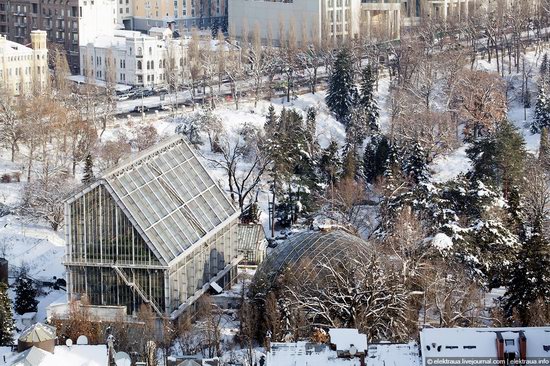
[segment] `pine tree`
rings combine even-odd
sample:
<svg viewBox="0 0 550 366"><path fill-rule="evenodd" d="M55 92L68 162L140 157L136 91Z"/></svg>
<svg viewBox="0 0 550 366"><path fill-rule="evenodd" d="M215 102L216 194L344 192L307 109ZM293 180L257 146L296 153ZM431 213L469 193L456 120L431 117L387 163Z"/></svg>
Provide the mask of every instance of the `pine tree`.
<svg viewBox="0 0 550 366"><path fill-rule="evenodd" d="M530 326L530 314L531 308L538 300L542 300L548 304L550 297L550 278L549 274L550 262L550 244L543 234L543 218L536 218L532 233L529 239L523 243L516 261L513 267L505 296L504 306L510 316L515 312L523 326Z"/></svg>
<svg viewBox="0 0 550 366"><path fill-rule="evenodd" d="M16 287L15 310L19 315L29 312L36 312L37 310L38 301L36 300L37 294L37 290L32 281L32 280L27 277L26 273L21 273L18 277L16 281Z"/></svg>
<svg viewBox="0 0 550 366"><path fill-rule="evenodd" d="M548 55L546 52L543 56L542 61L541 59L540 74L541 78L546 78L548 73L550 72L549 65Z"/></svg>
<svg viewBox="0 0 550 366"><path fill-rule="evenodd" d="M359 168L358 159L357 153L354 145L347 143L344 147L341 179L356 179L358 176L358 172Z"/></svg>
<svg viewBox="0 0 550 366"><path fill-rule="evenodd" d="M329 78L328 89L326 97L326 103L328 107L335 115L337 120L346 126L351 118L352 111L357 99L357 90L354 83L353 70L353 65L350 52L347 48L343 48L337 55L332 72Z"/></svg>
<svg viewBox="0 0 550 366"><path fill-rule="evenodd" d="M270 137L277 128L277 116L275 112L275 109L273 105L270 105L268 109L268 113L266 116L266 120L264 124L264 129L267 135Z"/></svg>
<svg viewBox="0 0 550 366"><path fill-rule="evenodd" d="M522 136L512 124L508 121L504 121L499 124L494 134L479 139L473 142L471 146L466 151L468 156L472 162L472 170L469 174L470 177L501 188L505 198L507 198L512 186L519 184L523 173L524 161L526 157L525 143Z"/></svg>
<svg viewBox="0 0 550 366"><path fill-rule="evenodd" d="M341 163L340 159L338 143L336 141L332 140L327 148L322 151L319 166L319 168L324 178L325 183L330 184L335 184L336 180L340 173L341 167Z"/></svg>
<svg viewBox="0 0 550 366"><path fill-rule="evenodd" d="M85 161L84 172L82 180L82 183L89 183L93 180L94 176L93 169L93 161L92 157L90 153L89 152L86 156Z"/></svg>
<svg viewBox="0 0 550 366"><path fill-rule="evenodd" d="M374 94L376 81L370 65L367 65L362 71L361 79L360 96L359 103L365 114L368 127L369 127L372 132L379 132L378 118L379 120L379 108L377 104L376 98Z"/></svg>
<svg viewBox="0 0 550 366"><path fill-rule="evenodd" d="M14 322L12 312L12 305L7 293L8 288L6 284L0 281L0 345L3 346L12 345L14 340L13 339Z"/></svg>
<svg viewBox="0 0 550 366"><path fill-rule="evenodd" d="M428 167L427 154L419 143L416 140L408 150L406 159L403 163L403 173L411 179L416 183L427 180L429 175Z"/></svg>
<svg viewBox="0 0 550 366"><path fill-rule="evenodd" d="M546 89L542 82L539 88L539 92L536 103L535 108L535 115L530 127L531 133L540 133L542 129L546 127L550 127L550 101L547 94Z"/></svg>
<svg viewBox="0 0 550 366"><path fill-rule="evenodd" d="M390 151L390 147L388 139L383 135L377 135L372 137L370 143L365 147L365 151L363 157L363 168L366 181L373 184L377 178L382 176L386 170L387 162Z"/></svg>
<svg viewBox="0 0 550 366"><path fill-rule="evenodd" d="M550 142L548 139L548 129L547 127L542 129L540 137L540 142L538 159L544 167L548 170L550 167Z"/></svg>

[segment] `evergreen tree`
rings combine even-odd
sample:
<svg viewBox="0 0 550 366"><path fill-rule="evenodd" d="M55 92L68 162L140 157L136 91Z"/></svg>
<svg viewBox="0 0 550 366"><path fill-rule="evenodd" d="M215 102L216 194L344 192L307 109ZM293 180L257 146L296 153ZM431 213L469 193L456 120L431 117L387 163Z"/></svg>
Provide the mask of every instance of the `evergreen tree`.
<svg viewBox="0 0 550 366"><path fill-rule="evenodd" d="M275 112L275 109L273 105L270 105L268 109L268 113L266 116L266 120L264 124L264 129L266 133L268 136L272 135L277 128L278 123L277 122L277 116Z"/></svg>
<svg viewBox="0 0 550 366"><path fill-rule="evenodd" d="M409 148L407 153L407 157L403 163L403 173L411 179L416 183L427 180L429 175L428 167L427 154L419 143L415 140Z"/></svg>
<svg viewBox="0 0 550 366"><path fill-rule="evenodd" d="M541 61L540 70L540 74L541 78L546 78L550 70L549 67L548 53L545 53Z"/></svg>
<svg viewBox="0 0 550 366"><path fill-rule="evenodd" d="M372 137L370 143L365 147L365 151L363 157L363 168L366 181L373 184L377 178L382 176L385 172L390 151L390 145L388 139L383 135L377 135Z"/></svg>
<svg viewBox="0 0 550 366"><path fill-rule="evenodd" d="M344 47L338 52L331 75L329 76L328 89L326 97L326 103L328 107L335 115L337 120L346 126L351 118L352 111L357 99L357 90L354 83L353 70L353 64L350 51Z"/></svg>
<svg viewBox="0 0 550 366"><path fill-rule="evenodd" d="M12 345L14 340L13 339L14 322L12 312L12 305L7 293L8 288L6 284L0 281L0 346Z"/></svg>
<svg viewBox="0 0 550 366"><path fill-rule="evenodd" d="M32 280L27 277L26 273L21 273L18 277L16 281L16 287L15 310L19 315L29 312L36 312L37 310L38 301L36 300L37 294L37 290L32 281Z"/></svg>
<svg viewBox="0 0 550 366"><path fill-rule="evenodd" d="M358 171L359 169L358 158L355 146L352 144L347 143L344 148L342 166L342 170L341 179L354 179L358 178Z"/></svg>
<svg viewBox="0 0 550 366"><path fill-rule="evenodd" d="M321 173L324 178L325 183L330 184L335 184L336 180L340 173L341 168L341 164L338 145L336 141L332 140L327 148L322 151L319 166Z"/></svg>
<svg viewBox="0 0 550 366"><path fill-rule="evenodd" d="M368 127L369 127L372 132L378 132L379 128L378 122L379 116L379 108L374 94L375 88L375 82L376 82L374 74L370 65L368 65L362 70L359 103L365 114Z"/></svg>
<svg viewBox="0 0 550 366"><path fill-rule="evenodd" d="M89 152L86 156L83 174L82 183L89 183L93 180L94 176L93 169L93 161L92 157L90 153Z"/></svg>
<svg viewBox="0 0 550 366"><path fill-rule="evenodd" d="M540 133L543 128L550 127L550 101L547 94L546 89L542 82L539 87L539 92L536 103L535 108L535 115L530 127L531 133Z"/></svg>
<svg viewBox="0 0 550 366"><path fill-rule="evenodd" d="M543 234L543 218L538 217L535 221L532 234L528 240L522 244L521 248L513 267L507 288L504 305L509 315L511 315L515 312L523 326L530 326L530 315L531 307L537 300L541 300L549 306L550 300L550 244Z"/></svg>
<svg viewBox="0 0 550 366"><path fill-rule="evenodd" d="M516 128L508 121L504 121L499 124L494 134L479 139L473 142L466 152L472 163L472 170L468 175L474 179L478 179L484 182L501 188L506 199L512 187L519 184L523 173L524 161L526 157L525 143L522 136L518 132Z"/></svg>
<svg viewBox="0 0 550 366"><path fill-rule="evenodd" d="M547 171L550 167L550 142L548 139L548 128L543 128L541 132L540 139L539 153L538 158L541 163Z"/></svg>

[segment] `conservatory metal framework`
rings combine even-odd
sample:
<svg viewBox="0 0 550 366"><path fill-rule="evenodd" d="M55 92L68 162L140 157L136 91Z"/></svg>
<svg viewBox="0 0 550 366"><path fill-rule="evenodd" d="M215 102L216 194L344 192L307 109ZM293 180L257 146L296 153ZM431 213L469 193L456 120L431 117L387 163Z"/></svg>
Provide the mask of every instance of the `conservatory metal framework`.
<svg viewBox="0 0 550 366"><path fill-rule="evenodd" d="M318 264L325 264L338 262L344 264L354 259L359 259L367 257L373 251L368 242L340 228L334 228L327 230L306 231L292 236L272 250L259 267L255 275L254 281L262 287L269 288L280 274L286 269L290 269L304 281L314 280L321 275L322 270ZM307 264L312 264L307 271L302 267Z"/></svg>
<svg viewBox="0 0 550 366"><path fill-rule="evenodd" d="M243 257L238 251L238 212L222 190L214 181L182 136L175 136L121 164L75 194L65 204L66 237L66 265L69 299L79 299L85 293L91 305L125 305L129 314L138 310L141 304L147 303L161 316L177 317L215 282L223 288L236 277L236 266Z"/></svg>

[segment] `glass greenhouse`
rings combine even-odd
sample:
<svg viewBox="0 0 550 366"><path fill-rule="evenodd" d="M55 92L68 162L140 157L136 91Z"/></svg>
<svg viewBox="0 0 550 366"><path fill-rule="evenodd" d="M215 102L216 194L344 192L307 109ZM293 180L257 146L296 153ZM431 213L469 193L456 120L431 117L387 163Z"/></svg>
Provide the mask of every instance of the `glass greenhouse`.
<svg viewBox="0 0 550 366"><path fill-rule="evenodd" d="M341 229L330 230L308 231L294 235L284 242L278 245L265 259L259 267L253 281L261 288L267 288L271 287L277 276L287 269L299 275L318 276L321 270L317 264L323 264L339 262L344 264L354 259L366 257L372 250L367 242L360 238ZM311 267L305 272L303 267L306 263Z"/></svg>
<svg viewBox="0 0 550 366"><path fill-rule="evenodd" d="M66 203L65 211L67 256L66 263L69 299L78 299L85 293L92 305L125 305L129 314L138 310L142 303L150 304L159 315L176 317L191 304L215 282L222 288L235 278L237 264L243 257L238 250L239 214L223 191L214 181L183 138L176 136L161 143L116 167L71 197Z"/></svg>

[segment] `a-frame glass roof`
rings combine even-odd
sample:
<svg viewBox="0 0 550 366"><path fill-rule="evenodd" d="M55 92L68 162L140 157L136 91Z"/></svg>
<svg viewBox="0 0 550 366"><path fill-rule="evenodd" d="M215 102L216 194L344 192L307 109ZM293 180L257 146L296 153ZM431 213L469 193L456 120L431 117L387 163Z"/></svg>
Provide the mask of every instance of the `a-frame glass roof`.
<svg viewBox="0 0 550 366"><path fill-rule="evenodd" d="M210 176L182 136L171 138L107 173L104 178L161 256L168 263L196 242L236 213L236 210L226 195Z"/></svg>

